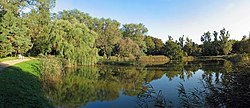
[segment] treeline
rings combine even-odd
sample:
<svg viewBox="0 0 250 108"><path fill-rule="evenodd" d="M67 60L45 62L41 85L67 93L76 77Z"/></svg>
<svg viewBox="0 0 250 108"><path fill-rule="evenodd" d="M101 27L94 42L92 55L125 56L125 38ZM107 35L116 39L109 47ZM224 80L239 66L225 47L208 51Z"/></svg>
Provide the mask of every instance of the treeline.
<svg viewBox="0 0 250 108"><path fill-rule="evenodd" d="M120 58L128 57L136 60L137 59L144 55L164 55L174 60L180 60L185 56L207 56L226 55L234 53L250 53L250 50L248 46L250 46L249 39L245 36L241 41L229 40L230 33L224 29L214 33L207 32L201 36L202 46L195 43L189 38L184 39L184 36L180 37L178 41L174 41L172 37L168 36L169 40L165 43L160 39L147 35L148 29L142 24L127 24L121 25L118 21L104 18L96 18L78 10L66 10L56 13L51 13L51 9L55 6L55 0L0 0L0 6L0 57L13 56L20 54L36 56L39 55L54 55L65 59L72 64L80 64L84 65L95 64L100 56L108 59L112 56L122 57ZM26 12L28 8L30 11Z"/></svg>

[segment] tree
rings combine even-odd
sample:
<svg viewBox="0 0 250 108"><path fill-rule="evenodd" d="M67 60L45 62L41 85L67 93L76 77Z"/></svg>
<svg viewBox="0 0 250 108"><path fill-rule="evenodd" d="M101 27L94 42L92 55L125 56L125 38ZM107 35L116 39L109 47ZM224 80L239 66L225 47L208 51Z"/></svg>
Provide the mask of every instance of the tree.
<svg viewBox="0 0 250 108"><path fill-rule="evenodd" d="M203 55L212 55L211 52L211 45L212 47L211 40L211 34L209 31L205 33L201 36L201 42L203 42L202 47L202 51Z"/></svg>
<svg viewBox="0 0 250 108"><path fill-rule="evenodd" d="M100 23L98 28L97 29L99 30L95 30L98 34L99 36L96 41L96 47L102 50L105 55L106 55L108 59L110 55L111 57L111 54L113 50L113 49L117 43L121 38L121 33L119 29L120 23L115 20L107 19L101 18L103 19L100 19L98 23Z"/></svg>
<svg viewBox="0 0 250 108"><path fill-rule="evenodd" d="M164 44L161 39L156 38L151 36L145 36L144 40L146 44L147 48L146 52L144 52L148 55L163 55L162 52L162 50L164 46Z"/></svg>
<svg viewBox="0 0 250 108"><path fill-rule="evenodd" d="M33 44L33 46L30 52L34 55L42 54L46 54L45 55L51 52L51 44L49 41L49 35L52 29L52 22L51 18L50 11L54 6L55 4L55 0L36 0L35 5L36 6L31 9L31 12L24 15L26 21L25 21L29 31L29 34L27 34L31 37L31 41Z"/></svg>
<svg viewBox="0 0 250 108"><path fill-rule="evenodd" d="M213 32L214 40L211 44L211 55L219 55L220 53L220 46L219 48L220 44L220 43L218 39L218 32L215 31Z"/></svg>
<svg viewBox="0 0 250 108"><path fill-rule="evenodd" d="M27 28L25 25L25 20L24 22L22 16L21 18L22 9L28 7L29 5L33 5L34 0L3 0L1 1L0 2L0 40L1 38L0 43L1 44L0 51L1 52L0 57L6 56L13 53L13 54L22 53L20 54L25 54L30 48L31 43L30 40L29 36L27 34Z"/></svg>
<svg viewBox="0 0 250 108"><path fill-rule="evenodd" d="M172 37L170 36L169 35L169 40L165 43L164 47L164 51L163 52L165 56L167 56L172 60L182 60L182 59L184 55L184 54L183 50L182 50L180 45L176 42L174 42Z"/></svg>
<svg viewBox="0 0 250 108"><path fill-rule="evenodd" d="M193 51L194 53L193 48L193 43L191 38L190 40L187 36L186 41L183 49L185 53L186 52L189 56L192 55Z"/></svg>
<svg viewBox="0 0 250 108"><path fill-rule="evenodd" d="M95 64L98 60L98 55L97 51L98 51L94 46L97 35L94 31L90 31L86 25L82 23L78 23L76 19L75 20L75 21L70 22L67 20L56 20L51 33L49 37L50 42L52 45L52 51L53 51L60 57L67 59L69 63L82 65L90 65Z"/></svg>
<svg viewBox="0 0 250 108"><path fill-rule="evenodd" d="M224 29L220 30L220 38L219 36L220 40L220 45L222 48L222 54L227 55L232 51L232 44L229 40L230 35L228 30L227 32L225 28L222 28Z"/></svg>
<svg viewBox="0 0 250 108"><path fill-rule="evenodd" d="M27 30L22 21L22 19L15 17L12 11L7 11L3 18L2 23L1 21L0 31L2 31L1 36L2 42L0 42L0 43L4 45L1 48L2 51L0 52L4 52L0 55L4 56L14 53L15 55L19 53L24 54L29 50L31 44L30 39L31 38L26 35L27 34Z"/></svg>
<svg viewBox="0 0 250 108"><path fill-rule="evenodd" d="M239 41L234 42L232 46L232 53L242 54L245 53L250 54L250 39L247 39L246 37L246 39Z"/></svg>
<svg viewBox="0 0 250 108"><path fill-rule="evenodd" d="M60 11L57 15L57 19L61 19L70 21L71 22L73 17L73 19L75 18L79 23L83 23L91 30L95 28L96 26L93 20L94 20L89 14L82 12L76 9L72 9L74 10L66 10ZM94 18L98 20L96 21L99 22L99 20L100 19Z"/></svg>
<svg viewBox="0 0 250 108"><path fill-rule="evenodd" d="M129 38L128 37L123 39L122 39L119 41L117 46L118 52L119 55L124 58L125 57L137 58L137 59L139 58L141 53L140 50L139 45Z"/></svg>
<svg viewBox="0 0 250 108"><path fill-rule="evenodd" d="M33 4L37 1L35 0L1 0L0 3L0 18L4 16L7 11L11 11L14 15L16 17L20 16L24 8L31 7L35 5Z"/></svg>
<svg viewBox="0 0 250 108"><path fill-rule="evenodd" d="M162 52L162 50L164 46L164 44L161 39L155 38L153 38L153 40L155 44L155 46L153 54L156 55L163 55Z"/></svg>
<svg viewBox="0 0 250 108"><path fill-rule="evenodd" d="M183 49L184 45L184 35L181 37L179 37L179 43L178 41L179 44Z"/></svg>
<svg viewBox="0 0 250 108"><path fill-rule="evenodd" d="M182 48L185 53L185 55L190 56L200 56L201 54L201 47L200 49L199 45L192 41L193 40L188 37L186 37L186 40L183 48Z"/></svg>
<svg viewBox="0 0 250 108"><path fill-rule="evenodd" d="M153 37L149 36L146 36L144 39L145 42L147 47L147 51L146 54L148 55L152 55L154 51L155 47L155 43L154 42Z"/></svg>
<svg viewBox="0 0 250 108"><path fill-rule="evenodd" d="M123 37L128 37L134 41L134 42L138 44L141 50L141 52L146 52L146 44L144 40L145 36L144 38L145 35L148 31L148 29L141 23L137 24L127 24L123 25L122 29L121 29Z"/></svg>

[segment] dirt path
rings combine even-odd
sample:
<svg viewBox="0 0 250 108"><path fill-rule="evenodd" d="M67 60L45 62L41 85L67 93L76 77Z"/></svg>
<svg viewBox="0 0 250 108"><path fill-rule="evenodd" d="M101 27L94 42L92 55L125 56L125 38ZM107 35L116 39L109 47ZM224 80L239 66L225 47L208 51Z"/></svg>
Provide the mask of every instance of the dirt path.
<svg viewBox="0 0 250 108"><path fill-rule="evenodd" d="M1 71L6 68L10 66L14 65L18 63L22 63L21 62L32 60L29 58L24 58L24 59L10 60L2 62L0 62L0 71Z"/></svg>

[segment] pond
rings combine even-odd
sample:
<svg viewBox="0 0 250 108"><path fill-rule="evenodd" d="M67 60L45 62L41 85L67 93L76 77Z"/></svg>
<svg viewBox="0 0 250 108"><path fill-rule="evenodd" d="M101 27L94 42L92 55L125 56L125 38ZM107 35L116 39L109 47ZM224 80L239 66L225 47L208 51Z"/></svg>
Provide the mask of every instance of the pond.
<svg viewBox="0 0 250 108"><path fill-rule="evenodd" d="M228 61L205 61L201 62L173 62L161 65L136 67L128 66L100 66L80 67L72 69L67 69L60 83L49 87L44 90L46 96L52 104L58 107L68 107L97 108L120 108L143 107L228 107L232 106L245 107L249 104L250 89L248 76L250 76L246 70L239 70L239 68L235 68L234 64Z"/></svg>

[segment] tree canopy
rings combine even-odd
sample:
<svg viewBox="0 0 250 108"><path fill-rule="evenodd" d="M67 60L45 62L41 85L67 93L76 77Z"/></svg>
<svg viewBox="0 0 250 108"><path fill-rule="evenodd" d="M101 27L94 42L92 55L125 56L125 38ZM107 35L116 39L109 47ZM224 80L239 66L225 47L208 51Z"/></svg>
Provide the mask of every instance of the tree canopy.
<svg viewBox="0 0 250 108"><path fill-rule="evenodd" d="M169 37L168 41L164 43L161 39L148 35L148 28L141 23L135 24L137 23L122 24L116 20L108 18L99 18L93 17L86 13L80 11L76 9L72 10L64 10L57 13L51 13L51 11L55 6L55 0L2 0L0 3L0 57L15 56L18 54L38 56L36 55L54 55L65 59L74 64L95 64L98 60L99 56L107 57L109 59L110 56L126 57L139 58L143 55L165 55L174 60L179 60L184 56L206 56L227 55L235 53L239 54L246 53L250 54L249 45L249 38L243 35L243 39L239 41L230 39L230 33L224 28L219 31L206 31L201 37L202 44L200 45L194 42L190 38L183 35L176 41L171 37ZM26 9L31 11L22 11Z"/></svg>

